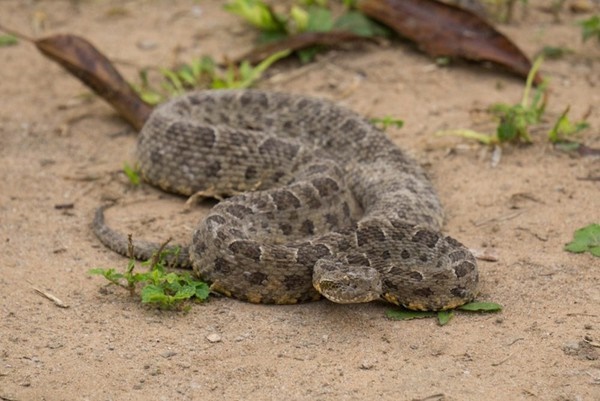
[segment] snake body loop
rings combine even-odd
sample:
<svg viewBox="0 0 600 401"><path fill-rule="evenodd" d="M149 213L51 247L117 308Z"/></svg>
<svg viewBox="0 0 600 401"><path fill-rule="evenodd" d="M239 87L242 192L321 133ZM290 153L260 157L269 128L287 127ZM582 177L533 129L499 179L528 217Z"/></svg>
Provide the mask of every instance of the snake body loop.
<svg viewBox="0 0 600 401"><path fill-rule="evenodd" d="M160 106L152 114L142 130L137 147L137 155L143 179L167 191L185 195L197 194L224 198L194 230L189 250L189 259L195 272L221 293L250 302L287 304L318 299L322 296L339 303L366 302L379 299L417 310L436 310L452 308L472 300L476 294L478 275L475 258L461 243L440 233L443 216L442 207L422 168L365 119L349 110L326 101L302 96L247 90L241 91L229 90L191 93ZM98 214L94 230L105 244L122 253L124 238L106 226ZM155 245L144 243L137 253L147 255Z"/></svg>

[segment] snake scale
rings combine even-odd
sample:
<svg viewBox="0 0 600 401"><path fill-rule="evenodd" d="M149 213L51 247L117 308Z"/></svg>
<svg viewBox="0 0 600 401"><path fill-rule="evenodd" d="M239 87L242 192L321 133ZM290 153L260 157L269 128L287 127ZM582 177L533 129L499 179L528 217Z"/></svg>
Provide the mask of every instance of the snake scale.
<svg viewBox="0 0 600 401"><path fill-rule="evenodd" d="M441 310L456 307L472 300L477 292L478 274L475 258L459 241L440 233L443 210L432 186L421 167L388 139L385 134L356 113L327 101L303 96L252 90L222 90L190 93L159 106L153 112L140 133L136 154L143 180L166 191L189 196L194 194L222 199L196 227L190 243L179 256L178 264L191 266L196 274L210 283L213 290L235 298L256 303L288 304L319 299L321 295L339 304L383 300L415 310ZM101 241L116 252L127 255L127 237L108 227L101 207L95 217L92 228ZM136 258L147 259L158 248L157 244L137 240L134 244Z"/></svg>

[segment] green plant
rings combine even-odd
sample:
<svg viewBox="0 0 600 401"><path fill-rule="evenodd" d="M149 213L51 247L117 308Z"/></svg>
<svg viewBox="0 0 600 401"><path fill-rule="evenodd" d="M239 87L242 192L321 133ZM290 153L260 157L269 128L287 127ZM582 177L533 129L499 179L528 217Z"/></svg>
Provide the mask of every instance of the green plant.
<svg viewBox="0 0 600 401"><path fill-rule="evenodd" d="M137 186L140 184L141 180L137 166L132 167L127 163L125 163L123 167L123 171L132 185Z"/></svg>
<svg viewBox="0 0 600 401"><path fill-rule="evenodd" d="M18 44L18 38L11 34L6 34L4 35L0 35L0 47L14 46L14 45Z"/></svg>
<svg viewBox="0 0 600 401"><path fill-rule="evenodd" d="M567 244L564 249L570 252L577 253L589 252L596 257L600 257L600 224L591 224L575 231L573 241Z"/></svg>
<svg viewBox="0 0 600 401"><path fill-rule="evenodd" d="M443 326L449 322L454 315L454 310L469 312L483 312L487 313L494 312L498 312L502 310L502 306L499 304L491 302L479 302L475 301L461 306L453 310L441 311L436 312L407 310L402 308L387 310L386 315L389 319L396 320L409 320L423 318L432 318L437 317L439 325Z"/></svg>
<svg viewBox="0 0 600 401"><path fill-rule="evenodd" d="M563 142L568 142L571 136L589 127L589 124L585 120L581 121L573 122L569 120L568 115L571 106L567 106L567 107L555 123L552 129L548 133L548 138L550 142L555 144Z"/></svg>
<svg viewBox="0 0 600 401"><path fill-rule="evenodd" d="M491 111L501 120L496 131L496 137L498 142L513 142L520 141L526 143L531 143L531 138L529 134L529 126L539 123L545 109L545 97L546 85L544 82L536 88L532 98L530 98L533 83L533 79L536 75L543 60L540 56L534 63L528 75L521 102L515 105L511 105L502 103L496 104L491 107Z"/></svg>
<svg viewBox="0 0 600 401"><path fill-rule="evenodd" d="M587 19L580 21L579 24L582 28L582 37L584 41L586 41L594 37L600 42L600 15L594 15Z"/></svg>
<svg viewBox="0 0 600 401"><path fill-rule="evenodd" d="M288 36L306 32L328 32L334 30L343 30L352 32L358 35L367 37L378 36L388 36L389 32L386 28L368 18L361 13L352 9L355 1L344 1L345 12L336 19L328 6L327 1L319 0L305 1L298 1L290 7L286 14L277 14L265 2L258 0L232 0L224 6L226 10L239 16L260 31L259 43L263 43L282 39ZM320 48L318 46L296 51L302 62L310 61Z"/></svg>
<svg viewBox="0 0 600 401"><path fill-rule="evenodd" d="M149 261L142 262L142 266L148 267L148 271L141 273L134 272L136 265L135 259L131 257L125 270L120 272L113 268L108 269L100 268L90 269L89 274L102 276L112 284L127 289L131 295L135 295L137 288L141 285L140 297L142 303L153 305L161 309L189 310L189 301L204 301L209 297L210 289L208 285L191 277L189 273L166 272L168 256L177 257L179 250L163 250L169 241L167 241ZM129 235L129 252L133 255L133 247L131 237Z"/></svg>
<svg viewBox="0 0 600 401"><path fill-rule="evenodd" d="M278 60L287 56L290 51L284 51L273 54L254 67L246 61L242 61L239 66L231 64L225 69L220 69L211 57L206 56L174 69L160 68L159 70L162 80L159 87L150 83L148 68L141 70L139 74L141 83L131 85L145 103L152 105L158 104L171 97L178 96L189 90L200 88L222 89L227 88L247 88L255 84L269 67Z"/></svg>
<svg viewBox="0 0 600 401"><path fill-rule="evenodd" d="M387 116L371 118L369 122L383 130L385 130L391 126L397 128L402 128L404 124L404 120L385 115Z"/></svg>

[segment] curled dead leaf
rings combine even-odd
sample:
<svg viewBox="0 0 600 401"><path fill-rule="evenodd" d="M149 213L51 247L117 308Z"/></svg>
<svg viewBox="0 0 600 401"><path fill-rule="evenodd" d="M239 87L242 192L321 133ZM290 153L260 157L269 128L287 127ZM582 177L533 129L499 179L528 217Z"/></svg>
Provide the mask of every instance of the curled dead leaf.
<svg viewBox="0 0 600 401"><path fill-rule="evenodd" d="M359 10L368 16L390 27L400 35L417 43L422 50L433 56L461 57L472 60L481 61L487 61L497 64L522 77L526 78L528 73L532 66L530 61L516 45L482 18L467 10L448 4L442 3L432 0L363 0L358 3ZM539 73L534 81L537 85L543 81Z"/></svg>
<svg viewBox="0 0 600 401"><path fill-rule="evenodd" d="M120 115L137 130L139 131L152 111L152 107L143 102L106 57L84 38L67 34L60 34L33 41L38 50L49 58L58 63L81 81L115 108Z"/></svg>

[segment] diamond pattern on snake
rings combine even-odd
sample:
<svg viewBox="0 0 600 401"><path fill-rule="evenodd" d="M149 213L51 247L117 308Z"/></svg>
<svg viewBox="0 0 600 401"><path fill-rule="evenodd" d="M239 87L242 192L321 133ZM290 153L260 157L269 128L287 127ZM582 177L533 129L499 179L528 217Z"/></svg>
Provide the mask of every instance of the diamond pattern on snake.
<svg viewBox="0 0 600 401"><path fill-rule="evenodd" d="M328 101L297 95L250 90L196 91L165 103L154 110L140 133L136 154L143 180L168 192L189 196L200 194L222 199L196 227L176 262L183 267L190 267L217 292L242 300L257 303L289 304L326 298L336 303L355 303L381 300L416 310L440 310L452 308L473 300L477 292L478 272L475 258L463 244L440 232L444 216L441 204L423 169L381 131L355 112ZM101 207L96 213L93 228L99 239L114 251L127 255L127 237L108 227ZM158 248L158 244L135 240L135 257L147 260Z"/></svg>

